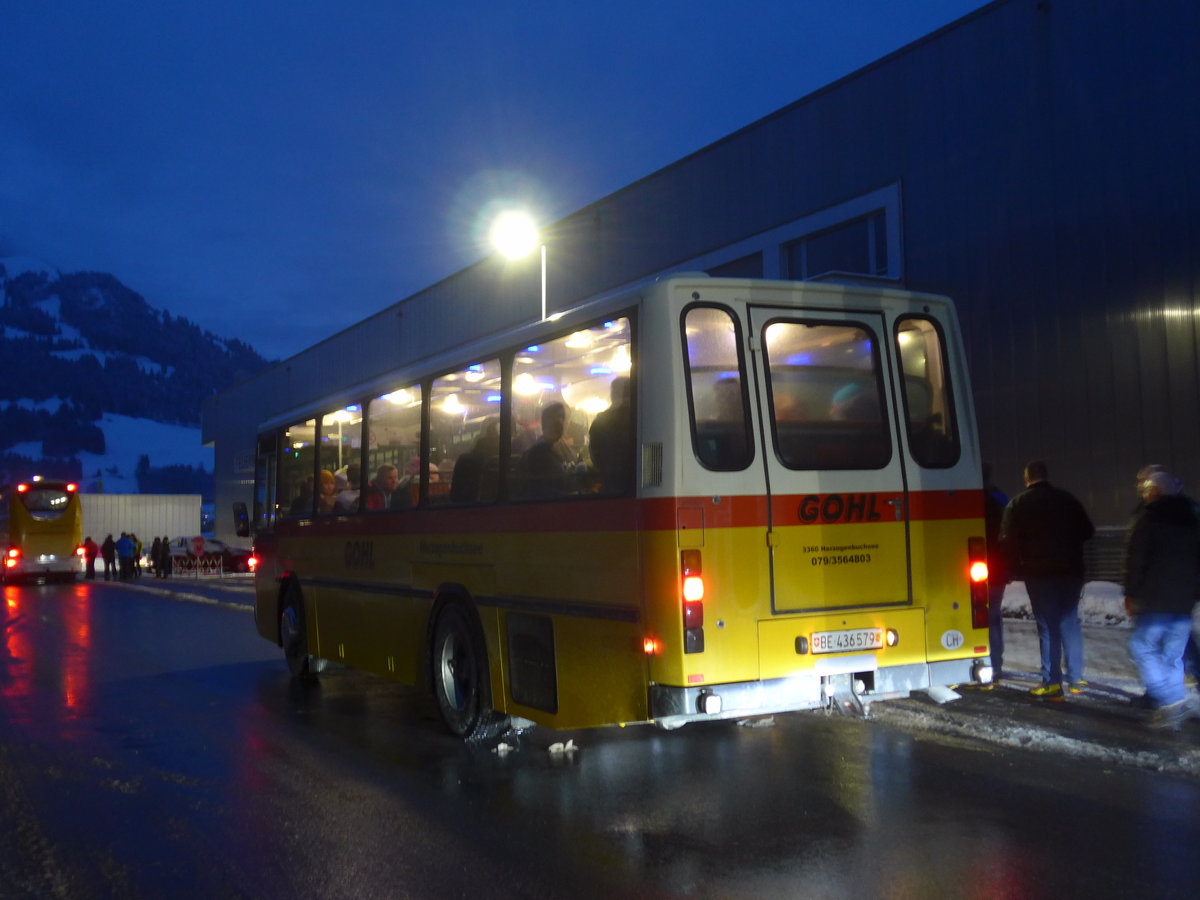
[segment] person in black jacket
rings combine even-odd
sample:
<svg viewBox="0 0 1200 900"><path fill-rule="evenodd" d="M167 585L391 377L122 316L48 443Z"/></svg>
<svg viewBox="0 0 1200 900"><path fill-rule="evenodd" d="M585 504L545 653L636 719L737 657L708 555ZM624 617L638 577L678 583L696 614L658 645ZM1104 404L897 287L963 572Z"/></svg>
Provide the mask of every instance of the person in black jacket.
<svg viewBox="0 0 1200 900"><path fill-rule="evenodd" d="M1078 611L1084 580L1083 544L1093 536L1095 529L1085 509L1072 494L1049 484L1047 464L1036 460L1025 467L1024 478L1026 488L1011 501L1005 509L1001 525L1000 542L1010 569L1010 578L1024 580L1037 626L1041 655L1041 684L1031 690L1032 695L1058 701L1063 698L1062 661L1065 655L1067 674L1067 691L1080 694L1084 685L1083 643Z"/></svg>
<svg viewBox="0 0 1200 900"><path fill-rule="evenodd" d="M1200 525L1192 502L1178 492L1178 481L1162 470L1147 475L1140 492L1144 504L1131 528L1126 549L1125 582L1126 608L1135 619L1129 643L1131 656L1139 669L1152 708L1150 727L1176 728L1191 714L1184 679L1183 653L1192 631L1192 611L1196 598L1197 575L1200 570Z"/></svg>

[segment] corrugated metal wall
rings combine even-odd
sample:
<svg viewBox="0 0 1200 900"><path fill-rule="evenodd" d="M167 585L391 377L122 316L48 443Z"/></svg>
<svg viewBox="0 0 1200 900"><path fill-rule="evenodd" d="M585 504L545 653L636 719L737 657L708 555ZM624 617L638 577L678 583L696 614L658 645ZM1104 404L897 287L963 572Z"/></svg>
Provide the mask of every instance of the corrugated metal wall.
<svg viewBox="0 0 1200 900"><path fill-rule="evenodd" d="M1193 46L1200 29L1200 3L1182 0L1002 0L568 217L549 229L550 309L664 270L888 185L902 186L905 287L948 294L957 300L966 336L984 447L1002 486L1015 493L1024 461L1046 458L1055 481L1079 494L1099 524L1121 524L1133 505L1132 474L1147 460L1168 465L1200 494L1200 369L1198 363L1200 236L1200 57ZM326 379L334 364L343 385L366 379L448 338L478 334L530 317L538 293L533 269L519 277L490 261L473 267L349 330L209 405L204 439L221 441L240 417L253 423L312 397L320 384L294 382L312 361ZM473 298L473 316L449 318L443 311L450 299ZM226 506L218 471L218 523Z"/></svg>

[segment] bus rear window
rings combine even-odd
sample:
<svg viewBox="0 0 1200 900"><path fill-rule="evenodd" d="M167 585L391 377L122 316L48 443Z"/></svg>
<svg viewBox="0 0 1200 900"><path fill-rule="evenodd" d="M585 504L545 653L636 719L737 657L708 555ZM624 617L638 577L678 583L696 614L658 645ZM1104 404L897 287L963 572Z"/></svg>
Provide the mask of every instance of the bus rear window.
<svg viewBox="0 0 1200 900"><path fill-rule="evenodd" d="M789 321L773 321L764 328L763 340L768 366L773 435L777 456L788 468L800 470L831 469L878 469L888 465L892 453L882 392L878 349L874 335L861 323Z"/></svg>
<svg viewBox="0 0 1200 900"><path fill-rule="evenodd" d="M691 424L694 450L701 464L710 470L731 471L744 469L750 464L753 455L746 388L745 368L738 327L731 313L724 308L696 306L685 311L683 322Z"/></svg>
<svg viewBox="0 0 1200 900"><path fill-rule="evenodd" d="M921 317L907 317L899 320L896 327L897 350L904 377L904 401L908 439L911 455L919 465L930 468L948 468L958 461L961 451L946 363L945 346L942 334L933 320Z"/></svg>
<svg viewBox="0 0 1200 900"><path fill-rule="evenodd" d="M70 494L61 488L47 486L41 487L34 485L26 491L19 494L23 505L33 518L41 520L51 520L60 517L66 510L70 501Z"/></svg>

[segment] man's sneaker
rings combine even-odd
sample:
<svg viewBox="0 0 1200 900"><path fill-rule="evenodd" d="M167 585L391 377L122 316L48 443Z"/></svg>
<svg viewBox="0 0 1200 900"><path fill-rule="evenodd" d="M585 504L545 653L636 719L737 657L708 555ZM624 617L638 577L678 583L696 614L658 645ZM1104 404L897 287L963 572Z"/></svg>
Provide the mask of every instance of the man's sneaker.
<svg viewBox="0 0 1200 900"><path fill-rule="evenodd" d="M1068 692L1073 695L1077 695L1082 694L1089 684L1086 680L1080 680L1070 684L1067 689Z"/></svg>
<svg viewBox="0 0 1200 900"><path fill-rule="evenodd" d="M1030 694L1035 697L1052 700L1059 700L1063 699L1063 692L1060 684L1043 684L1030 689Z"/></svg>
<svg viewBox="0 0 1200 900"><path fill-rule="evenodd" d="M1189 716L1191 712L1190 706L1186 700L1181 701L1154 709L1151 713L1147 723L1148 727L1159 730L1177 730Z"/></svg>

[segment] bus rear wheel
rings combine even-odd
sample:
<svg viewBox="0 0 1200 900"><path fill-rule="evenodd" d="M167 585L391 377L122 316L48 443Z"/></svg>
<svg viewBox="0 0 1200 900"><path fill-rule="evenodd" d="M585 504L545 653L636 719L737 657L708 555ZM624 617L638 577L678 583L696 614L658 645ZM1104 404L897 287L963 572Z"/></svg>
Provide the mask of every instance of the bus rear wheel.
<svg viewBox="0 0 1200 900"><path fill-rule="evenodd" d="M491 710L487 688L488 670L486 651L468 612L460 603L450 603L439 614L434 630L432 650L432 687L443 722L452 733L467 740L482 740L497 737L508 728L508 720Z"/></svg>
<svg viewBox="0 0 1200 900"><path fill-rule="evenodd" d="M279 629L280 641L289 670L293 677L302 680L312 679L323 667L322 661L310 655L308 649L307 633L303 607L303 601L298 588L293 584L286 588L280 615Z"/></svg>

